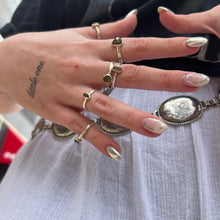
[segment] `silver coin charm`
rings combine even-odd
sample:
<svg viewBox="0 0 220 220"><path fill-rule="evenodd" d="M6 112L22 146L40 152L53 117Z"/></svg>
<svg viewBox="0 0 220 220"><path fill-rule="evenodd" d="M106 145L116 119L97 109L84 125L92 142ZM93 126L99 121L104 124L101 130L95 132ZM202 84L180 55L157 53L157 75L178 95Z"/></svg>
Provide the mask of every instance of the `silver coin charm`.
<svg viewBox="0 0 220 220"><path fill-rule="evenodd" d="M127 128L121 126L110 122L101 118L100 118L96 120L96 123L100 129L106 133L106 134L114 136L119 136L127 134L130 132L131 132L131 130Z"/></svg>
<svg viewBox="0 0 220 220"><path fill-rule="evenodd" d="M60 137L67 137L75 135L76 133L65 127L54 123L52 124L52 128L51 128L55 136Z"/></svg>
<svg viewBox="0 0 220 220"><path fill-rule="evenodd" d="M45 123L45 119L41 118L35 126L34 129L31 134L31 139L32 139L37 136L40 132L44 130Z"/></svg>
<svg viewBox="0 0 220 220"><path fill-rule="evenodd" d="M216 98L215 98L209 101L200 101L194 97L188 96L178 96L172 97L163 102L159 107L160 108L153 113L153 114L163 119L165 123L178 126L179 125L183 125L188 124L193 122L201 117L205 109L209 108L210 107L219 106L220 104L220 91L219 89Z"/></svg>
<svg viewBox="0 0 220 220"><path fill-rule="evenodd" d="M177 96L169 99L162 103L159 108L154 114L162 118L167 124L176 125L181 125L191 123L196 120L200 118L203 112L203 109L201 104L199 100L195 99L194 97L186 96Z"/></svg>

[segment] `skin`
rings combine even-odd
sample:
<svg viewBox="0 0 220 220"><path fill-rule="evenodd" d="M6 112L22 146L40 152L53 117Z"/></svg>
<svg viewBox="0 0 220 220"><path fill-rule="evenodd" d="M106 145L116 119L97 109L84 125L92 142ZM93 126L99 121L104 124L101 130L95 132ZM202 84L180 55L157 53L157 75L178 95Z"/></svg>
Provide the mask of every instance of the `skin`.
<svg viewBox="0 0 220 220"><path fill-rule="evenodd" d="M104 74L108 72L109 66L109 62L116 61L116 49L111 47L112 39L117 36L123 37L124 44L121 50L125 62L131 62L142 60L169 57L185 56L197 52L200 48L189 48L184 42L189 38L174 38L170 39L150 38L125 38L135 29L137 22L136 16L132 15L127 18L114 23L106 24L100 26L102 36L102 40L97 40L95 30L90 27L73 29L69 29L40 33L31 33L19 34L12 37L8 38L0 43L0 83L1 97L0 108L2 113L7 113L16 111L21 109L21 106L51 121L64 126L80 134L91 121L79 113L82 111L83 93L91 91L93 89L100 90L104 85L102 78ZM169 71L143 66L137 66L129 64L122 64L123 71L117 76L116 87L187 92L195 91L199 88L191 87L184 82L183 77L190 72L178 71ZM154 137L159 136L141 127L141 121L144 118L158 118L148 113L133 108L119 101L106 96L98 91L95 91L86 106L88 110L105 119L112 122L128 128L143 135ZM100 151L107 156L106 147L110 146L114 147L117 151L122 152L118 143L98 129L96 125L93 125L84 138L92 144ZM183 28L183 33L195 30L193 24L191 29L184 29L184 25L179 25L179 23L187 23L187 16L180 16L164 12L160 13L160 19L163 25L171 30L176 30L176 25ZM198 32L203 32L212 31L205 26L203 30L201 26ZM32 87L34 87L32 95L26 91ZM34 77L36 77L34 86L32 82ZM178 29L177 33L181 33L181 29ZM195 21L192 16L190 21ZM39 64L42 64L39 72ZM203 17L203 12L199 16Z"/></svg>
<svg viewBox="0 0 220 220"><path fill-rule="evenodd" d="M220 5L217 6L207 11L199 13L194 13L186 15L178 15L170 13L164 12L164 11L161 13L159 18L161 23L169 30L175 33L183 34L186 33L211 33L215 35L219 38L220 38L220 22L219 18L220 10Z"/></svg>

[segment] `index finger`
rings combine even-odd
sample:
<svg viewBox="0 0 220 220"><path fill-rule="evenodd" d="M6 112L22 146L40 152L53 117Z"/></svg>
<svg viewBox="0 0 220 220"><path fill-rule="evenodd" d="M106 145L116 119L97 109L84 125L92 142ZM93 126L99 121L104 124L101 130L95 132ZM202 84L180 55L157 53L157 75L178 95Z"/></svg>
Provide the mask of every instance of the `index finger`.
<svg viewBox="0 0 220 220"><path fill-rule="evenodd" d="M114 38L118 36L123 37L129 36L135 29L137 25L137 19L136 14L131 14L130 16L126 17L123 19L115 22L103 24L102 23L99 27L101 38L102 39L107 39ZM91 27L86 27L74 29L80 33L84 36L90 39L97 39L97 34L95 29Z"/></svg>

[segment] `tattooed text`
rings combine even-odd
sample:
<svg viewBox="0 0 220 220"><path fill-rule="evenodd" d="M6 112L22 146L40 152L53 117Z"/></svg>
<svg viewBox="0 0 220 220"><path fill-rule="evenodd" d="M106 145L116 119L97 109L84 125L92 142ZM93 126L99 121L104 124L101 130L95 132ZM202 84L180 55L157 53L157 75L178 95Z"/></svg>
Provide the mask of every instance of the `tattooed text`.
<svg viewBox="0 0 220 220"><path fill-rule="evenodd" d="M38 81L38 77L39 77L44 65L44 61L40 61L39 66L38 64L37 69L35 73L35 76L31 78L31 77L29 78L30 84L29 88L26 90L28 94L29 94L31 98L34 98L37 85Z"/></svg>

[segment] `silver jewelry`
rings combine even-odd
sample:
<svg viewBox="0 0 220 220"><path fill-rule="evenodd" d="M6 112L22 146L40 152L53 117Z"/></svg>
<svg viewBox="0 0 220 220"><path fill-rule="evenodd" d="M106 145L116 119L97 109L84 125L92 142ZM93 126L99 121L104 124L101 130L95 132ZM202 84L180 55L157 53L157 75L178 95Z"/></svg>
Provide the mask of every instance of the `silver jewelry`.
<svg viewBox="0 0 220 220"><path fill-rule="evenodd" d="M112 68L109 68L109 71L112 70L110 71L114 73L113 78L111 74L111 81L110 83L106 83L106 85L103 89L102 93L108 96L108 94L109 96L114 89L115 87L116 77L117 79L117 74L122 72L121 64L119 63L115 64L113 63L112 62L110 67ZM107 75L106 73L105 77Z"/></svg>
<svg viewBox="0 0 220 220"><path fill-rule="evenodd" d="M89 91L91 92L85 93L83 95L84 100L83 103L83 108L86 112L87 111L86 106L86 104L89 99L91 99L91 95L96 91L94 90Z"/></svg>
<svg viewBox="0 0 220 220"><path fill-rule="evenodd" d="M79 136L75 137L74 140L76 143L81 143L82 141L82 139L85 135L89 129L94 123L92 120L92 123L88 124L86 127Z"/></svg>
<svg viewBox="0 0 220 220"><path fill-rule="evenodd" d="M120 136L125 135L131 132L131 130L127 128L121 126L110 122L104 119L100 118L97 118L99 119L95 119L97 120L95 121L99 128L105 133L111 136Z"/></svg>
<svg viewBox="0 0 220 220"><path fill-rule="evenodd" d="M109 87L109 85L112 81L112 77L111 73L114 66L114 63L112 62L110 62L109 69L108 73L104 75L103 80L106 84L106 87Z"/></svg>
<svg viewBox="0 0 220 220"><path fill-rule="evenodd" d="M209 101L201 101L191 96L178 96L172 97L163 102L160 106L158 110L156 110L153 114L163 119L166 124L177 126L184 125L192 123L201 117L203 112L207 109L211 107L220 107L220 89L219 89L215 98L214 98ZM38 134L42 131L48 129L52 130L53 134L58 137L69 137L76 134L74 132L60 125L54 124L55 123L50 124L46 124L44 119L41 119L35 127L32 133L32 139ZM127 128L118 125L110 122L101 118L99 118L94 121L102 131L111 136L120 136L128 134L131 130ZM78 137L79 141L84 136L93 122L88 125L85 129Z"/></svg>
<svg viewBox="0 0 220 220"><path fill-rule="evenodd" d="M123 63L123 61L121 53L121 47L123 46L123 42L121 38L120 37L116 37L112 42L112 47L115 47L117 51L118 62L121 63Z"/></svg>
<svg viewBox="0 0 220 220"><path fill-rule="evenodd" d="M209 108L209 107L220 106L220 88L215 98L209 101L200 101L197 99L191 96L184 96L184 95L172 97L164 101L159 107L153 114L163 119L164 122L170 125L172 125L176 126L189 124L200 118L205 110Z"/></svg>
<svg viewBox="0 0 220 220"><path fill-rule="evenodd" d="M41 132L48 129L51 130L56 137L70 137L76 134L76 133L63 126L53 123L46 123L46 120L43 118L41 118L35 126L34 131L33 129L31 138L32 139L36 136Z"/></svg>

